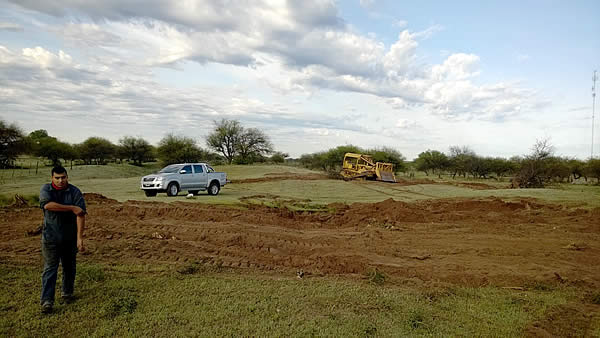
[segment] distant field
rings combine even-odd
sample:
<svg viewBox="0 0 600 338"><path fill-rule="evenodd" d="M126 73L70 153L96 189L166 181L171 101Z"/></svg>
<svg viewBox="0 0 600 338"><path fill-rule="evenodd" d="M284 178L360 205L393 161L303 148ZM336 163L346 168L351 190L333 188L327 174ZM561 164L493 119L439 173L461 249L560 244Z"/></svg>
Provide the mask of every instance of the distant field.
<svg viewBox="0 0 600 338"><path fill-rule="evenodd" d="M412 184L410 179L406 179L399 175L399 179L406 180L410 185L360 181L348 182L323 178L306 180L294 179L294 176L311 175L320 175L321 173L301 168L281 165L258 165L248 166L233 165L229 166L216 166L215 170L227 172L229 180L238 181L265 178L265 181L228 184L217 197L202 194L189 201L213 204L235 204L255 196L262 196L261 199L302 200L317 204L367 202L377 202L390 198L402 201L459 197L474 198L494 196L507 199L535 198L550 202L577 206L594 207L600 206L600 185L584 185L562 184L543 189L507 189L508 182L500 182L493 180L462 180L440 179L418 175L415 182L426 181L431 183ZM95 192L120 201L133 200L147 200L169 202L184 199L185 191L175 198L167 197L165 193L152 198L146 197L139 187L141 177L161 168L156 164L148 164L143 167L138 167L126 164L110 164L103 166L75 166L71 171L68 167L71 183L76 185L85 192ZM50 167L43 167L36 176L34 169L0 170L0 196L10 197L16 193L23 195L37 195L41 185L49 181ZM481 184L485 186L473 189L469 184ZM286 179L278 180L282 175L288 175Z"/></svg>

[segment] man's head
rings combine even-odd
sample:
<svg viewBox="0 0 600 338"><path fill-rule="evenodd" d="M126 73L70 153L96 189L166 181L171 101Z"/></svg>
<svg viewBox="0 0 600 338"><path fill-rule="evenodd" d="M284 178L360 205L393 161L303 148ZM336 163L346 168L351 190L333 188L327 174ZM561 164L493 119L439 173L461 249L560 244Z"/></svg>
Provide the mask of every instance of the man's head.
<svg viewBox="0 0 600 338"><path fill-rule="evenodd" d="M64 167L60 166L57 166L53 168L51 172L52 176L52 182L57 188L62 189L67 187L68 183L68 178L67 171Z"/></svg>

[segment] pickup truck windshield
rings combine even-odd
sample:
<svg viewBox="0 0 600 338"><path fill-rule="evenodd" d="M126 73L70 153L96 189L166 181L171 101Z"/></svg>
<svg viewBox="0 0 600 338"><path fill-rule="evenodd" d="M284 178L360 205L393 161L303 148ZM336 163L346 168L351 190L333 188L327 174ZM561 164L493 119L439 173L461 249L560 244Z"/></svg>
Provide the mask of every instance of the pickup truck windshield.
<svg viewBox="0 0 600 338"><path fill-rule="evenodd" d="M160 170L159 173L174 173L178 172L181 167L180 165L170 165Z"/></svg>

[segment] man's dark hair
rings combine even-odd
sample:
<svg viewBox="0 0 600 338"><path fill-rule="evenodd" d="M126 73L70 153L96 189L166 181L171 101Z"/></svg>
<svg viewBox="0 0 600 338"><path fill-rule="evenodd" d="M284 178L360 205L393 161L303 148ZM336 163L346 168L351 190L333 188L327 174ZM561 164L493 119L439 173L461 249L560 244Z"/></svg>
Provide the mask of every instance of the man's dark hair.
<svg viewBox="0 0 600 338"><path fill-rule="evenodd" d="M62 166L56 166L52 168L51 175L52 177L55 173L58 174L63 174L63 173L67 174L67 170Z"/></svg>

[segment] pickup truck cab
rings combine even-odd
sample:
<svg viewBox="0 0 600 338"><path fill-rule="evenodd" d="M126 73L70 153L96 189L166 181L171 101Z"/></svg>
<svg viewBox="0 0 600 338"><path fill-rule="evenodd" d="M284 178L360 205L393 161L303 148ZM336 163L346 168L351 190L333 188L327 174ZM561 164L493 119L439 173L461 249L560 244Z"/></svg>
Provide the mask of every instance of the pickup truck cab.
<svg viewBox="0 0 600 338"><path fill-rule="evenodd" d="M149 198L160 192L166 192L168 196L176 196L180 191L185 190L192 194L196 195L199 191L207 190L209 195L217 195L222 187L227 183L225 172L215 172L214 169L205 163L184 163L182 164L174 164L166 166L157 173L145 176L141 180L141 188Z"/></svg>

